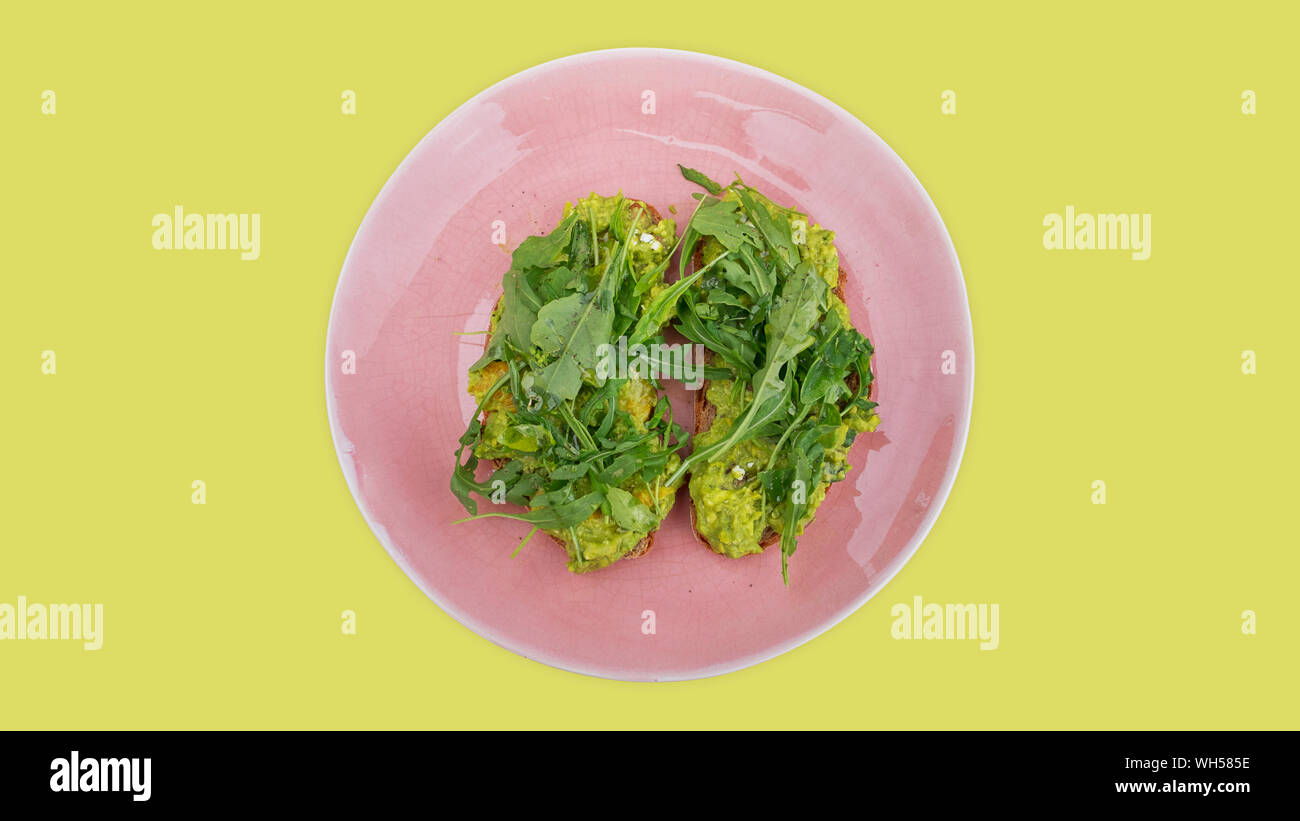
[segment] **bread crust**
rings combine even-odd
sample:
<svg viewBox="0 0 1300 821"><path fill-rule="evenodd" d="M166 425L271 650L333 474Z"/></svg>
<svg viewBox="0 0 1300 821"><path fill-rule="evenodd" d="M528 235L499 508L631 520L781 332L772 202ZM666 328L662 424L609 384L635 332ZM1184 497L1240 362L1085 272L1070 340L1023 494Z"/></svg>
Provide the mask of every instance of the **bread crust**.
<svg viewBox="0 0 1300 821"><path fill-rule="evenodd" d="M656 531L650 533L640 541L627 553L622 556L620 560L638 558L647 554L654 545ZM650 217L652 223L658 223L661 219L660 212L651 205L643 201L630 198L626 199L630 203L644 206L646 215ZM568 548L566 540L547 533L548 538L567 552ZM490 462L498 469L504 466L508 460L502 459L494 459ZM485 410L480 421L485 427L487 423L488 412ZM504 298L503 293L494 306L494 312ZM484 348L490 343L490 337L485 337Z"/></svg>
<svg viewBox="0 0 1300 821"><path fill-rule="evenodd" d="M706 398L709 381L705 380L695 395L694 406L693 438L711 427L718 411ZM695 539L702 544L717 552L715 548L699 530L694 499L690 498L689 503L691 526ZM765 549L779 542L781 535L769 526L764 531L759 540L759 546ZM838 282L831 292L844 302L844 287L848 276L842 267L838 272ZM846 377L846 384L851 391L857 391L859 380L855 371ZM697 249L692 258L693 265L697 270L702 264L702 251ZM868 398L875 394L875 379L868 387ZM706 362L711 361L711 356L706 353Z"/></svg>

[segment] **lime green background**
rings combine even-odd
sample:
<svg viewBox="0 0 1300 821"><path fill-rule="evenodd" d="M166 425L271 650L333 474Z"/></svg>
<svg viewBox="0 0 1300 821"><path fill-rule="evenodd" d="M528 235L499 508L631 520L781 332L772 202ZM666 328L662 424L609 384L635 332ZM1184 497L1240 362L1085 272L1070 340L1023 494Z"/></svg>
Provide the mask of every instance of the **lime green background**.
<svg viewBox="0 0 1300 821"><path fill-rule="evenodd" d="M1294 6L1237 4L1215 17L1114 4L979 11L958 6L731 4L727 7L487 3L424 11L379 4L320 6L158 4L128 13L79 5L10 7L0 33L3 294L0 298L0 371L5 441L0 484L0 601L103 602L106 646L88 653L76 642L0 642L0 727L1298 727L1295 503L1297 434L1295 207L1297 108ZM403 155L444 115L488 85L542 61L582 51L631 44L707 51L777 72L841 104L878 132L914 170L946 219L970 290L978 367L972 433L953 495L919 553L881 594L823 637L763 665L711 680L646 686L592 679L531 663L474 636L431 604L384 553L353 504L333 453L324 410L323 357L328 310L340 266L366 208ZM179 204L188 210L262 213L262 257L153 251L150 218ZM1081 211L1152 213L1153 256L1043 250L1042 216L1071 204ZM1000 604L1001 649L982 653L973 642L891 640L889 607L912 599ZM357 91L358 115L340 115L341 90ZM57 115L40 114L42 89L57 91ZM340 612L357 612L358 635L341 635ZM1258 115L1241 114L1242 89L1258 93ZM1242 350L1258 352L1259 374L1242 375ZM958 115L940 115L943 90L957 92ZM58 375L40 374L44 349L57 351ZM207 505L190 504L192 480L207 482ZM1258 612L1258 635L1242 635L1244 609ZM1091 504L1093 480L1107 481L1108 504Z"/></svg>

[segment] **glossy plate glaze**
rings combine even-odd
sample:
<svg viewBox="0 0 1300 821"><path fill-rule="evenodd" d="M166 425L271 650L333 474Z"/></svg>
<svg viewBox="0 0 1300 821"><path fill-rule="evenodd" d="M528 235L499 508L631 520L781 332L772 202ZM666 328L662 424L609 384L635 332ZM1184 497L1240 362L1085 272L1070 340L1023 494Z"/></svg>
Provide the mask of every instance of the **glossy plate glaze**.
<svg viewBox="0 0 1300 821"><path fill-rule="evenodd" d="M618 679L669 680L716 675L759 662L809 640L847 616L879 590L913 554L936 518L955 478L968 429L973 383L972 335L964 284L948 233L926 193L900 159L858 119L809 90L753 67L702 54L658 49L622 49L575 55L524 71L478 94L433 129L396 170L370 209L347 256L334 299L327 340L326 379L328 413L338 457L355 500L378 539L408 576L439 606L474 632L516 653L567 670ZM649 555L582 576L567 572L562 549L539 534L514 560L509 557L528 526L502 518L452 525L466 514L448 488L453 451L473 411L465 369L480 356L485 337L456 335L486 329L512 249L527 235L548 232L566 203L593 191L642 198L685 224L696 187L682 179L676 163L694 167L725 183L736 173L781 204L793 204L836 232L842 266L848 272L847 301L856 325L876 344L877 395L884 424L854 444L849 479L834 486L791 561L791 585L782 586L779 551L735 561L715 554L693 540L685 488ZM677 418L689 427L692 409L686 391L671 387ZM942 372L947 351L956 373Z"/></svg>

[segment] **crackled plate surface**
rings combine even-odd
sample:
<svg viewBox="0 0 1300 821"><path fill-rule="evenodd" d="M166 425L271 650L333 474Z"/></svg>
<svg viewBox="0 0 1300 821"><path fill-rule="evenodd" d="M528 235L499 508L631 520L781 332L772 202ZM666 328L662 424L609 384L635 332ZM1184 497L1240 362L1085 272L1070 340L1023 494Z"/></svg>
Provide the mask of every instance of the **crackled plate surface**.
<svg viewBox="0 0 1300 821"><path fill-rule="evenodd" d="M355 500L377 538L409 577L439 606L475 633L517 653L567 670L620 679L667 680L717 675L770 658L829 629L876 593L912 555L935 520L955 478L968 429L973 379L972 335L964 285L949 235L928 196L901 160L861 122L829 101L774 74L705 54L653 49L623 49L576 55L530 69L487 89L449 115L413 149L372 204L347 256L334 299L327 340L326 381L328 413L337 454ZM717 555L692 539L685 488L649 555L581 576L567 572L561 548L538 535L514 560L509 557L528 526L501 518L453 525L465 513L448 488L453 452L475 406L466 389L466 369L481 353L484 337L455 334L486 329L512 249L527 235L551 230L566 203L593 191L642 198L685 224L696 187L681 178L678 162L725 182L735 173L782 204L793 204L836 232L842 267L849 273L846 300L856 324L876 345L877 396L884 424L854 444L849 479L834 486L791 561L791 585L782 586L779 551L735 561ZM674 384L670 390L680 421L690 426L690 395Z"/></svg>

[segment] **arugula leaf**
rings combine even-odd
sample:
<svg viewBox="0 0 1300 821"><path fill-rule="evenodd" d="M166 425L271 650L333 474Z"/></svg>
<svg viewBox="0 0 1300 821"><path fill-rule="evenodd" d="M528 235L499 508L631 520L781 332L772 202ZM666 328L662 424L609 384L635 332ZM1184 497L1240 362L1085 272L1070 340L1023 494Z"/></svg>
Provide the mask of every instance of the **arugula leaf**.
<svg viewBox="0 0 1300 821"><path fill-rule="evenodd" d="M504 335L500 328L491 336L483 354L469 369L471 373L480 370L495 361L502 360L505 354L504 349Z"/></svg>
<svg viewBox="0 0 1300 821"><path fill-rule="evenodd" d="M690 341L701 344L732 368L739 378L748 379L755 371L754 362L758 355L758 349L753 340L717 322L703 320L698 315L695 302L688 291L679 304L676 329Z"/></svg>
<svg viewBox="0 0 1300 821"><path fill-rule="evenodd" d="M622 282L630 272L627 257L629 244L623 241L613 258L609 259L594 292L573 294L545 305L537 313L537 318L529 333L530 340L545 356L554 357L553 361L535 373L535 385L550 394L552 406L573 400L582 386L582 371L596 367L598 346L610 342L614 327L616 303ZM638 225L644 208L639 206L632 219L632 226ZM621 195L615 209L616 214L621 212L622 200Z"/></svg>
<svg viewBox="0 0 1300 821"><path fill-rule="evenodd" d="M775 273L755 255L753 248L747 246L741 248L738 253L743 262L760 300L766 299L775 291L778 279Z"/></svg>
<svg viewBox="0 0 1300 821"><path fill-rule="evenodd" d="M608 305L602 305L598 298L599 292L571 294L548 303L539 310L537 319L530 330L530 340L543 354L554 355L579 346L577 338L580 334L586 335L592 344L608 341L608 327L613 317Z"/></svg>
<svg viewBox="0 0 1300 821"><path fill-rule="evenodd" d="M499 323L499 328L505 339L518 351L527 352L530 346L529 336L542 302L523 270L512 266L504 276L502 284L504 305Z"/></svg>
<svg viewBox="0 0 1300 821"><path fill-rule="evenodd" d="M471 418L466 430L458 440L460 446L455 453L455 465L450 482L451 489L469 513L473 514L477 513L477 504L469 494L476 491L482 495L482 485L474 478L479 459L471 452L470 457L463 466L460 461L464 450L474 444L481 435L482 425L479 418L484 408L497 391L507 384L509 378L507 374L501 376L482 396Z"/></svg>
<svg viewBox="0 0 1300 821"><path fill-rule="evenodd" d="M591 465L591 461L568 464L563 464L557 467L550 472L551 479L555 480L570 481L578 479L586 475Z"/></svg>
<svg viewBox="0 0 1300 821"><path fill-rule="evenodd" d="M486 513L457 520L454 525L467 521L489 518L508 518L530 523L544 530L561 530L577 525L591 516L600 507L605 495L597 490L573 501L554 506L543 507L523 513Z"/></svg>
<svg viewBox="0 0 1300 821"><path fill-rule="evenodd" d="M535 373L535 385L552 396L556 402L573 400L581 387L583 370L596 367L598 346L609 342L614 318L609 289L602 286L612 275L608 271L600 289L591 293L570 295L546 304L542 307L530 332L530 339L545 355L554 357L554 361Z"/></svg>
<svg viewBox="0 0 1300 821"><path fill-rule="evenodd" d="M734 252L746 244L761 246L762 236L758 230L740 220L737 202L730 200L706 200L697 209L691 221L691 228L700 235L711 236L718 240L726 249Z"/></svg>
<svg viewBox="0 0 1300 821"><path fill-rule="evenodd" d="M724 258L720 257L708 265L704 266L689 276L676 282L659 293L642 314L629 338L628 346L643 343L656 334L671 317L681 296L690 288L716 263Z"/></svg>
<svg viewBox="0 0 1300 821"><path fill-rule="evenodd" d="M801 351L816 342L810 332L826 309L826 297L830 288L809 263L801 263L783 284L780 294L774 302L766 328L768 351L768 362L786 362L792 359Z"/></svg>
<svg viewBox="0 0 1300 821"><path fill-rule="evenodd" d="M536 473L525 473L507 490L506 501L511 504L522 506L527 506L531 497L537 493L543 482L542 476ZM513 461L509 464L518 465L519 461Z"/></svg>
<svg viewBox="0 0 1300 821"><path fill-rule="evenodd" d="M794 245L789 222L779 222L775 220L765 206L757 202L745 187L735 186L733 188L744 208L745 213L761 233L768 246L787 269L793 268L800 260L798 248Z"/></svg>
<svg viewBox="0 0 1300 821"><path fill-rule="evenodd" d="M584 271L594 267L596 262L595 256L598 252L591 222L578 218L573 228L568 257L567 266L574 271Z"/></svg>
<svg viewBox="0 0 1300 821"><path fill-rule="evenodd" d="M537 236L528 236L521 242L512 255L512 267L521 270L532 268L549 268L569 258L568 250L577 220L577 213L571 213L560 222L549 234Z"/></svg>
<svg viewBox="0 0 1300 821"><path fill-rule="evenodd" d="M821 402L837 403L850 393L845 379L851 371L855 370L859 359L869 346L867 340L853 328L842 329L835 318L835 326L824 341L818 345L804 382L801 386L800 402L806 404ZM831 317L838 316L832 312L828 314L825 324L831 324Z"/></svg>
<svg viewBox="0 0 1300 821"><path fill-rule="evenodd" d="M658 284L662 282L662 275L666 270L671 260L671 255L664 258L659 264L654 267L649 269L635 281L635 286L632 292L634 296L640 296Z"/></svg>
<svg viewBox="0 0 1300 821"><path fill-rule="evenodd" d="M721 265L721 273L725 281L743 294L748 296L752 302L758 302L765 294L761 283L753 272L751 267L732 259L724 259ZM710 303L716 301L710 294Z"/></svg>
<svg viewBox="0 0 1300 821"><path fill-rule="evenodd" d="M625 226L626 210L626 201L620 191L615 200L615 204L611 211L608 228L610 234L616 241L621 242L625 241L627 230Z"/></svg>
<svg viewBox="0 0 1300 821"><path fill-rule="evenodd" d="M759 473L759 482L763 489L766 501L773 507L779 506L785 499L791 489L794 476L793 468L789 467L782 468L770 468Z"/></svg>
<svg viewBox="0 0 1300 821"><path fill-rule="evenodd" d="M562 297L568 291L583 289L584 283L581 276L566 266L562 265L543 274L539 279L539 296L545 304Z"/></svg>
<svg viewBox="0 0 1300 821"><path fill-rule="evenodd" d="M619 484L639 471L641 459L638 458L638 454L634 451L621 454L614 459L608 468L600 473L600 481L611 486Z"/></svg>
<svg viewBox="0 0 1300 821"><path fill-rule="evenodd" d="M578 221L576 213L564 218L549 235L526 237L513 253L511 266L504 276L502 281L504 305L499 325L505 339L519 352L528 352L530 342L530 332L543 301L537 290L537 270L550 268L568 259L568 250L575 225Z"/></svg>
<svg viewBox="0 0 1300 821"><path fill-rule="evenodd" d="M811 495L813 488L811 468L807 456L801 451L795 449L792 453L793 459L793 472L791 485L799 481L804 489L803 502L796 502L796 494L792 492L784 501L785 507L780 545L782 554L782 572L784 583L789 585L788 560L796 550L796 534L799 522L807 511L807 495Z"/></svg>
<svg viewBox="0 0 1300 821"><path fill-rule="evenodd" d="M612 519L625 530L646 534L658 526L658 518L649 508L630 493L617 487L609 487L606 491L606 497L610 504Z"/></svg>
<svg viewBox="0 0 1300 821"><path fill-rule="evenodd" d="M701 172L692 168L685 167L679 163L677 165L684 178L699 185L707 190L710 194L717 195L721 193L722 189L720 185Z"/></svg>

